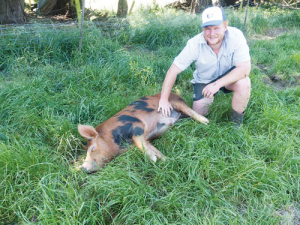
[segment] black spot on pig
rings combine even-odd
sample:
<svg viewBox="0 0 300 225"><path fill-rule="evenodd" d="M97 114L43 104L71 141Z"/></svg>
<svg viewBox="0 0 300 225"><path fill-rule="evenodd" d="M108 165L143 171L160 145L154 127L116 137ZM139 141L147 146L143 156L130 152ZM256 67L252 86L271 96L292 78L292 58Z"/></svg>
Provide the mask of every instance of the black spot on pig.
<svg viewBox="0 0 300 225"><path fill-rule="evenodd" d="M127 123L123 126L120 126L113 130L112 133L114 138L114 142L121 147L126 147L127 144L132 144L132 137L135 136L139 136L143 134L144 132L144 130L140 127L136 127L134 128L132 123Z"/></svg>
<svg viewBox="0 0 300 225"><path fill-rule="evenodd" d="M140 120L135 117L134 117L127 115L123 115L121 116L117 119L121 122L126 123L141 122Z"/></svg>
<svg viewBox="0 0 300 225"><path fill-rule="evenodd" d="M130 106L134 106L134 109L136 109L148 112L153 112L154 110L155 109L149 108L148 107L148 103L144 101L141 101L143 100L147 100L147 98L145 98L143 99L142 97L142 100L139 100L134 102L130 104Z"/></svg>
<svg viewBox="0 0 300 225"><path fill-rule="evenodd" d="M185 102L184 99L183 99L179 97L178 100L183 101L181 102Z"/></svg>

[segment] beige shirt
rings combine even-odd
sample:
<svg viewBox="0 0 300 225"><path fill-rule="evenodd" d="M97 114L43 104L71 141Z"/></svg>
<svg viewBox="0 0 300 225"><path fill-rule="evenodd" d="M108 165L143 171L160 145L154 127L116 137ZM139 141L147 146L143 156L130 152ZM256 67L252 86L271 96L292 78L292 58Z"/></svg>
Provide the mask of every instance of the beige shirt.
<svg viewBox="0 0 300 225"><path fill-rule="evenodd" d="M181 70L183 71L189 67L194 61L196 69L193 74L193 79L190 81L193 83L208 83L223 74L227 71L237 63L245 62L251 60L250 56L249 49L247 42L243 34L239 29L232 27L228 27L223 40L218 56L215 54L204 38L203 32L190 39L185 47L181 52L175 59L173 63Z"/></svg>

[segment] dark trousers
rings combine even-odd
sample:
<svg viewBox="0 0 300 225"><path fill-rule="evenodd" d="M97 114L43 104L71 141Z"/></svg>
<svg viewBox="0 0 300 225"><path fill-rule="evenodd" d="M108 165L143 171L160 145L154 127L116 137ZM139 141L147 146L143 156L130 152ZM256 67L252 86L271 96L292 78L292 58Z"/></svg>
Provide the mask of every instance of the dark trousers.
<svg viewBox="0 0 300 225"><path fill-rule="evenodd" d="M194 86L194 94L193 101L196 101L201 99L205 97L203 96L202 92L203 90L207 85L212 83L225 76L232 71L232 70L236 68L234 65L233 67L223 74L217 78L206 84L202 83L196 83L192 86ZM233 92L229 90L224 87L221 87L221 89L224 93L228 93ZM216 95L218 93L217 91Z"/></svg>

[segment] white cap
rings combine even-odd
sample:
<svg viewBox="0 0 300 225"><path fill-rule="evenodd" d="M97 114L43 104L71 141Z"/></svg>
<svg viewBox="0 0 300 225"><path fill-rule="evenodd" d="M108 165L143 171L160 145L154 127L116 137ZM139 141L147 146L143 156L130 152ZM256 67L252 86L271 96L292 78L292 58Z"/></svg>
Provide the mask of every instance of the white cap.
<svg viewBox="0 0 300 225"><path fill-rule="evenodd" d="M200 27L212 26L219 25L224 21L226 21L226 17L223 9L219 7L212 7L205 9L202 14L202 26Z"/></svg>

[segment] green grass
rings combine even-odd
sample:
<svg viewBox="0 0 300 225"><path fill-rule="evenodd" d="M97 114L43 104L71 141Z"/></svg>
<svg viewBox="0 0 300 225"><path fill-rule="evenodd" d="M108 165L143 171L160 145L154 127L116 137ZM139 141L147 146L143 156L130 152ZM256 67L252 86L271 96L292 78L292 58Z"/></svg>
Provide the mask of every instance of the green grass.
<svg viewBox="0 0 300 225"><path fill-rule="evenodd" d="M77 124L89 124L94 126L107 119L136 99L159 92L167 70L188 39L200 32L201 17L171 10L140 11L121 21L112 19L101 27L87 22L84 31L82 53L78 53L78 43L79 29L70 27L57 32L39 25L34 34L12 30L1 37L0 66L0 224L28 224L36 222L40 224L282 224L299 220L300 165L300 121L299 117L300 99L299 79L300 53L299 29L300 15L297 11L284 11L273 8L264 10L250 8L246 31L252 58L252 95L246 114L243 127L238 131L234 131L228 121L229 116L231 95L218 94L208 116L211 122L207 127L189 119L185 119L174 125L169 132L152 143L169 159L165 162L153 163L132 145L128 151L99 172L89 175L74 169L85 153L81 148L82 139L77 130ZM189 68L178 77L173 90L178 93L191 105L193 88L189 81L194 69ZM243 29L245 11L234 11L226 9L230 24ZM280 77L277 83L264 84L264 77Z"/></svg>

